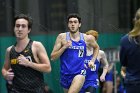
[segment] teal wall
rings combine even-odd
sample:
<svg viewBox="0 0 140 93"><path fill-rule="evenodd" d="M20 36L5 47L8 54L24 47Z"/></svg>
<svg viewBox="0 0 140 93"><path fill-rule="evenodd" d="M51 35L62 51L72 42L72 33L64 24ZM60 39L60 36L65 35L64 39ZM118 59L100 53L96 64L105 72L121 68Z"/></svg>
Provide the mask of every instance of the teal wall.
<svg viewBox="0 0 140 93"><path fill-rule="evenodd" d="M55 93L63 93L62 90L62 89L59 83L59 73L60 65L59 67L60 63L59 60L56 60L56 62L51 62L52 70L52 72L48 74L46 73L44 74L45 80L53 91ZM121 38L123 34L117 33L112 33L110 34L100 34L99 37L98 42L100 46L102 49L107 48L117 47L119 46L120 38ZM32 39L38 41L42 42L46 49L49 57L50 57L50 54L53 48L56 38L57 35L42 35L38 36L31 36ZM0 50L1 48L0 53L0 69L1 69L4 62L4 58L5 52L7 47L15 43L15 38L13 37L0 37ZM5 81L0 73L0 93L6 93L5 82Z"/></svg>
<svg viewBox="0 0 140 93"><path fill-rule="evenodd" d="M119 46L121 37L125 34L119 33L107 33L109 34L103 33L101 34L99 33L98 43L101 49L108 48L117 48Z"/></svg>

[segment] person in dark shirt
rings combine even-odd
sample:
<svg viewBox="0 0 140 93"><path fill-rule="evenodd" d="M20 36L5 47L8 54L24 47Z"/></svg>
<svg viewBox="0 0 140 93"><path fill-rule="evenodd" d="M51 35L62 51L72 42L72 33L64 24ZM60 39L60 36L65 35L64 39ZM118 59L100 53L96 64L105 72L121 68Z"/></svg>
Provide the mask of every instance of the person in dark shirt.
<svg viewBox="0 0 140 93"><path fill-rule="evenodd" d="M32 26L32 21L31 17L28 16L23 14L20 14L15 17L14 32L16 39L16 43L13 45L7 48L5 57L5 61L4 65L2 69L2 74L5 79L8 83L8 85L10 84L13 86L9 88L9 93L45 93L44 88L45 85L44 84L43 72L48 72L48 74L51 70L50 62L46 51L44 46L43 46L41 42L37 41L32 41L28 36L31 30Z"/></svg>
<svg viewBox="0 0 140 93"><path fill-rule="evenodd" d="M136 13L134 19L134 26L132 30L127 34L121 38L120 51L120 59L121 65L123 69L126 73L124 81L126 90L126 93L140 93L140 8L139 8Z"/></svg>

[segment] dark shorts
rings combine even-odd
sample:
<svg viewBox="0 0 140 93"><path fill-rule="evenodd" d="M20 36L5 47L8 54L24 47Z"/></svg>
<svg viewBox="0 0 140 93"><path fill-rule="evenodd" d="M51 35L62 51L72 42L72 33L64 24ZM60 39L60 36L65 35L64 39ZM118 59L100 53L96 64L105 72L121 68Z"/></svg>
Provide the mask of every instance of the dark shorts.
<svg viewBox="0 0 140 93"><path fill-rule="evenodd" d="M86 74L86 70L82 70L81 73L73 74L69 75L61 74L60 83L63 88L67 89L71 88L70 87L74 77L77 75L81 75L85 76ZM85 71L85 72L84 73L84 71Z"/></svg>
<svg viewBox="0 0 140 93"><path fill-rule="evenodd" d="M68 89L69 89L73 79L76 75L61 75L60 83L63 88Z"/></svg>
<svg viewBox="0 0 140 93"><path fill-rule="evenodd" d="M106 74L105 79L107 81L113 81L113 71L110 71L110 72Z"/></svg>
<svg viewBox="0 0 140 93"><path fill-rule="evenodd" d="M99 81L97 80L98 81L94 80L96 81L91 80L87 80L87 82L86 80L80 92L81 93L89 92L90 91L86 91L89 87L93 88L92 91L95 87L96 90L99 86Z"/></svg>

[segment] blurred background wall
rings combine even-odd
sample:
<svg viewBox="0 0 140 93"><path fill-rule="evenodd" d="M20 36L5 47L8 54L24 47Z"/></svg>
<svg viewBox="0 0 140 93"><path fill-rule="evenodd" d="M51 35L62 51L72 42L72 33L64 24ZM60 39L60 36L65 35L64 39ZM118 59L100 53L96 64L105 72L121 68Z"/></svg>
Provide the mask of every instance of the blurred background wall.
<svg viewBox="0 0 140 93"><path fill-rule="evenodd" d="M49 56L49 58L57 35L62 32L66 32L67 30L66 18L68 13L78 13L81 15L82 19L82 23L81 32L85 32L88 30L93 29L98 31L99 33L99 39L98 41L100 48L107 51L111 49L118 51L119 47L120 39L123 35L129 32L133 26L133 23L132 23L134 15L137 9L139 8L140 4L140 0L0 0L0 71L5 60L4 59L5 51L7 47L15 43L15 39L13 33L13 19L16 14L18 14L22 13L30 15L33 19L34 21L33 28L30 35L31 38L38 41L41 41L46 48ZM59 67L60 63L57 59L56 62L51 62L52 70L53 71L49 74L44 74L45 80L53 91L55 93L63 93L61 87L59 83ZM0 75L0 93L6 93L5 82L5 81L1 74ZM117 66L116 66L119 73L120 67L119 62L120 61L116 60L114 61L117 61Z"/></svg>

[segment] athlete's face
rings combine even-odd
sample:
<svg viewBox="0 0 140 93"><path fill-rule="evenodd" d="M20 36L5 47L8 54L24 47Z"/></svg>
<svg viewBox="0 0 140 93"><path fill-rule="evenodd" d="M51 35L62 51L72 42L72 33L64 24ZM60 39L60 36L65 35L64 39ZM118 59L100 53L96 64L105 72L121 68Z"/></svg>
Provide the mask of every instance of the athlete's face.
<svg viewBox="0 0 140 93"><path fill-rule="evenodd" d="M18 19L16 20L14 29L15 35L18 39L23 39L28 36L28 35L30 31L30 29L28 27L28 21L22 18L20 19Z"/></svg>
<svg viewBox="0 0 140 93"><path fill-rule="evenodd" d="M80 24L77 18L70 18L68 22L68 27L71 33L77 33L75 32L79 31L80 26L81 28L81 22Z"/></svg>

